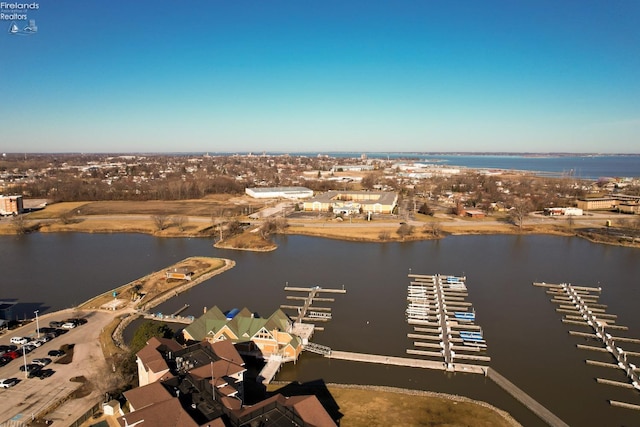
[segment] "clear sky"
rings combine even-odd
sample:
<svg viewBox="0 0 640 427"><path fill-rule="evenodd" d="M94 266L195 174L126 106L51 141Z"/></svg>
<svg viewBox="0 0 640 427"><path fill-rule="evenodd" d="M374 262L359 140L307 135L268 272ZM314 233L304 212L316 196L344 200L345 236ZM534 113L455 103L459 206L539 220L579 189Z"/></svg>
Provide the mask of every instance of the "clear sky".
<svg viewBox="0 0 640 427"><path fill-rule="evenodd" d="M417 151L640 152L640 0L498 0L439 1L227 0L154 1L140 0L40 0L37 10L17 11L36 21L37 34L24 32L29 21L13 15L6 1L0 26L0 152L62 152ZM10 35L11 22L17 23L19 33Z"/></svg>

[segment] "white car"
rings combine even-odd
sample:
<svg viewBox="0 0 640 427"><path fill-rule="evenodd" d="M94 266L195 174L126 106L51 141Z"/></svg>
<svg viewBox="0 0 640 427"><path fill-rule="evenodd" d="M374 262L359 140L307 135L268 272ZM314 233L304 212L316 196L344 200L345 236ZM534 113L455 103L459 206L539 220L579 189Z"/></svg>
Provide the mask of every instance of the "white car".
<svg viewBox="0 0 640 427"><path fill-rule="evenodd" d="M23 337L12 337L10 341L12 344L16 344L23 345L30 341L27 338Z"/></svg>
<svg viewBox="0 0 640 427"><path fill-rule="evenodd" d="M13 386L18 383L18 380L15 378L10 378L6 379L0 379L0 388L9 388Z"/></svg>
<svg viewBox="0 0 640 427"><path fill-rule="evenodd" d="M61 327L65 329L72 329L76 327L76 324L71 322L66 322L68 323L64 323Z"/></svg>

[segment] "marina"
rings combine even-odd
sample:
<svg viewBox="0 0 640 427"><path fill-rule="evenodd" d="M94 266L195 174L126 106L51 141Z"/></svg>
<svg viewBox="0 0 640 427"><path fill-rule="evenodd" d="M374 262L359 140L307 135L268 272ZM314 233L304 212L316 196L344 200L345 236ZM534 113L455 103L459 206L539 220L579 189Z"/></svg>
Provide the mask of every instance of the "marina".
<svg viewBox="0 0 640 427"><path fill-rule="evenodd" d="M602 291L600 287L575 286L567 283L557 284L538 283L534 282L534 286L547 288L547 293L553 296L552 302L563 304L558 312L566 313L563 318L563 322L590 327L594 333L589 333L577 331L569 331L570 335L596 339L602 342L604 348L581 344L577 344L577 348L592 351L610 353L617 364L586 360L587 364L600 367L621 369L629 381L628 383L600 378L595 378L598 383L640 391L640 380L638 374L638 367L629 361L630 357L640 356L638 352L625 351L620 347L619 342L636 343L640 341L634 338L612 336L607 330L613 329L620 330L624 328L615 324L616 315L607 314L602 306L597 302ZM626 404L622 402L616 406L636 409L640 409L638 405Z"/></svg>
<svg viewBox="0 0 640 427"><path fill-rule="evenodd" d="M408 338L415 339L413 346L420 349L408 349L407 353L426 357L443 359L442 368L448 371L479 372L486 372L487 367L479 365L473 369L455 362L456 359L478 362L490 362L490 357L480 353L486 353L487 347L480 327L474 324L476 315L471 303L463 300L468 296L465 277L437 275L427 275L409 274L410 283L407 289L407 307L406 312L407 322L414 327L414 333L407 334ZM425 348L439 351L421 350Z"/></svg>
<svg viewBox="0 0 640 427"><path fill-rule="evenodd" d="M303 321L326 321L331 320L332 316L330 307L320 307L311 305L315 302L334 302L335 298L317 297L321 293L346 294L346 289L339 289L321 288L320 286L308 287L297 287L285 286L284 290L287 292L306 292L308 296L287 295L286 300L300 301L303 305L280 305L281 309L297 311L297 315L291 317L297 324Z"/></svg>

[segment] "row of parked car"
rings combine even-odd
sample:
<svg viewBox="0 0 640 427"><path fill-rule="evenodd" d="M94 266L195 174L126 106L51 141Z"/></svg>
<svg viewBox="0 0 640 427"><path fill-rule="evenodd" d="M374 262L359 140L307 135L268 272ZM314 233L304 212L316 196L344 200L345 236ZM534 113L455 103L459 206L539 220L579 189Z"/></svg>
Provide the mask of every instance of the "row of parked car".
<svg viewBox="0 0 640 427"><path fill-rule="evenodd" d="M43 327L39 329L40 338L18 337L12 337L10 341L12 345L0 345L0 367L9 363L10 361L19 357L23 354L28 354L36 348L66 332L80 325L87 323L86 319L74 318L68 319L61 322L55 321L50 322L49 327ZM58 350L51 350L48 355L57 357L65 353ZM19 344L20 348L17 347Z"/></svg>

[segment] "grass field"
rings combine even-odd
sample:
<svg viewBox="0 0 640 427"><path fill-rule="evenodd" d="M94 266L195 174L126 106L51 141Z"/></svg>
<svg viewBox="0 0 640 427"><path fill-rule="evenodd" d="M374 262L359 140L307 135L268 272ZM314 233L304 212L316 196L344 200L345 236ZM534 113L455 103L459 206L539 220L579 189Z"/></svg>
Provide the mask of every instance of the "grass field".
<svg viewBox="0 0 640 427"><path fill-rule="evenodd" d="M288 384L283 386L275 384L268 385L268 391L292 395L314 394L333 417L339 417L340 427L434 426L448 427L453 426L486 427L516 427L521 426L509 414L483 402L474 401L464 397L421 391L372 386L357 386L330 384L326 385L321 382L315 382L311 384Z"/></svg>

